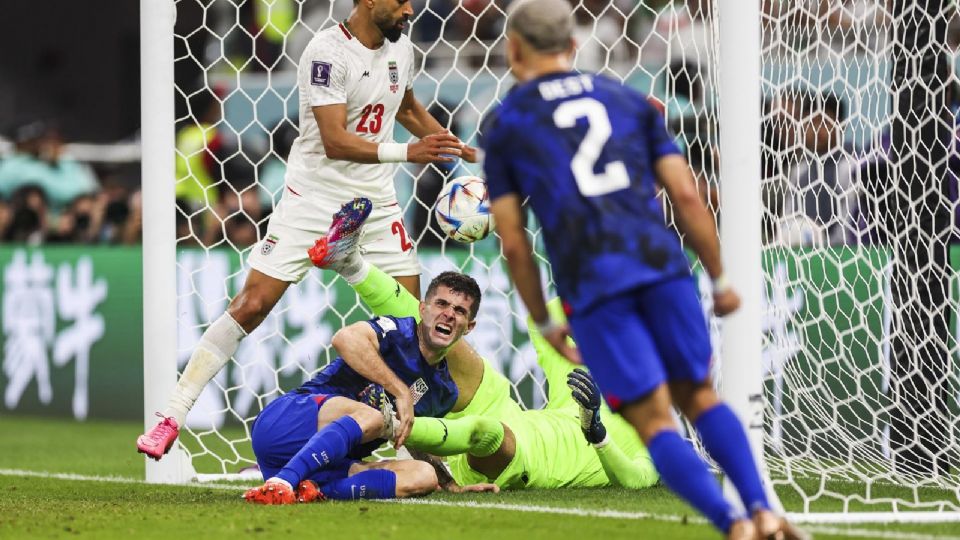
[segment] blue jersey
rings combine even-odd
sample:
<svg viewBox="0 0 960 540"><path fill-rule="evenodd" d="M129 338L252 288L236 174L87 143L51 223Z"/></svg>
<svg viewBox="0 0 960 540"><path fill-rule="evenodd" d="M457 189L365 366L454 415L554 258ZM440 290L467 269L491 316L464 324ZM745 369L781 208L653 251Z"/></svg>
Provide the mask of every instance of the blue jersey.
<svg viewBox="0 0 960 540"><path fill-rule="evenodd" d="M416 321L413 317L401 318L382 316L368 322L375 331L379 342L379 352L388 367L410 388L414 402L415 416L442 417L452 410L458 398L458 388L451 377L445 359L432 366L424 359L419 347ZM333 393L356 399L371 382L352 369L342 358L338 357L315 376L293 392L315 394Z"/></svg>
<svg viewBox="0 0 960 540"><path fill-rule="evenodd" d="M676 233L666 225L662 208L656 199L655 164L660 158L680 152L665 128L662 116L642 95L613 80L597 75L566 72L547 75L517 86L483 123L481 144L484 151L484 171L491 200L512 192L528 200L540 223L559 295L576 310L587 308L596 301L633 288L689 274L689 265Z"/></svg>

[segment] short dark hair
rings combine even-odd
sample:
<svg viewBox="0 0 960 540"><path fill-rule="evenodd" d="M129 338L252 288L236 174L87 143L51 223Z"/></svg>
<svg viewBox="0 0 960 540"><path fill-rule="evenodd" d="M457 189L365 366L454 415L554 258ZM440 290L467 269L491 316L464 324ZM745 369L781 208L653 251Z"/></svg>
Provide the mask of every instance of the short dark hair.
<svg viewBox="0 0 960 540"><path fill-rule="evenodd" d="M423 298L428 299L432 297L440 285L445 286L455 293L459 293L473 299L473 301L470 311L470 320L475 319L478 312L481 300L481 291L479 286L473 278L463 273L452 271L444 271L435 277L430 283Z"/></svg>

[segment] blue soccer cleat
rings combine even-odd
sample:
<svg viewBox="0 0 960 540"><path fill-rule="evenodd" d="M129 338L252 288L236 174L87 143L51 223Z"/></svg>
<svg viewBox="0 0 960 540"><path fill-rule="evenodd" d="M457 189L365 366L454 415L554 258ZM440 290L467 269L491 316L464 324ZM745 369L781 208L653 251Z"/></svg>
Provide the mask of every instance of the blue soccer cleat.
<svg viewBox="0 0 960 540"><path fill-rule="evenodd" d="M369 199L360 197L344 204L341 208L333 217L333 221L327 233L315 242L314 246L308 250L308 255L314 265L320 268L333 270L339 272L341 264L357 251L363 225L371 213L373 205Z"/></svg>

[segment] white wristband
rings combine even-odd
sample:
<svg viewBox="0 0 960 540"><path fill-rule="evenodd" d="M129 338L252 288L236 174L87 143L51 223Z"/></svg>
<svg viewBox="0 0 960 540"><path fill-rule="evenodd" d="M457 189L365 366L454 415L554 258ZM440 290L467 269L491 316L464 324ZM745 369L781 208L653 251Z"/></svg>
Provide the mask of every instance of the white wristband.
<svg viewBox="0 0 960 540"><path fill-rule="evenodd" d="M603 440L598 443L593 443L594 448L598 449L598 450L603 448L608 445L611 441L610 435L608 431Z"/></svg>
<svg viewBox="0 0 960 540"><path fill-rule="evenodd" d="M729 289L731 285L725 274L722 274L716 278L712 280L712 288L714 294L718 294L724 292Z"/></svg>
<svg viewBox="0 0 960 540"><path fill-rule="evenodd" d="M379 143L377 151L379 162L383 163L394 162L405 162L407 159L408 143Z"/></svg>

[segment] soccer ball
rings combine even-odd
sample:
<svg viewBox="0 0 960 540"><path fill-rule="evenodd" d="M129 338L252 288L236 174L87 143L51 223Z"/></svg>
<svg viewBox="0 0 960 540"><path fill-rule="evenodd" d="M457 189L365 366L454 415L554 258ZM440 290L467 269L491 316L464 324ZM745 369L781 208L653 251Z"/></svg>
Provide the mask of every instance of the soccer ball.
<svg viewBox="0 0 960 540"><path fill-rule="evenodd" d="M460 242L469 243L485 238L494 228L494 219L490 213L488 192L486 184L483 179L472 176L463 176L452 180L445 184L438 197L435 209L436 216L441 229L451 238Z"/></svg>

